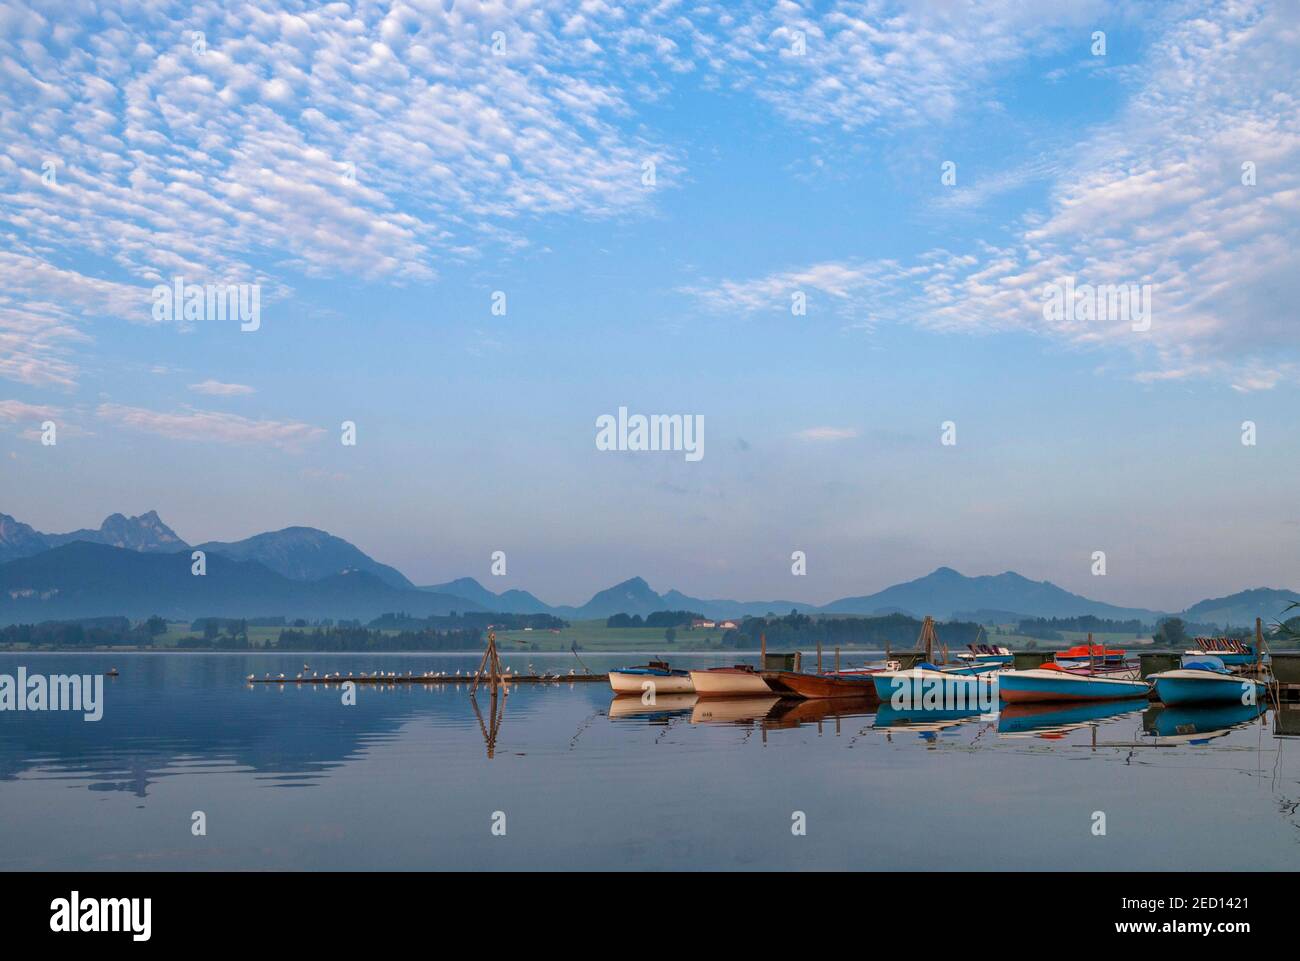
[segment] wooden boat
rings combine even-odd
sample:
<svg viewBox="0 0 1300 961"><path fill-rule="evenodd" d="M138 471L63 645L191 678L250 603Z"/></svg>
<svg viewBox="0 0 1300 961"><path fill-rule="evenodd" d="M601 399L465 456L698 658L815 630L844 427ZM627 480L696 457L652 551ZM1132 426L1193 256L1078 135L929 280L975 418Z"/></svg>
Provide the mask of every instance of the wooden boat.
<svg viewBox="0 0 1300 961"><path fill-rule="evenodd" d="M778 678L782 687L803 698L875 698L876 690L872 679L876 673L881 673L881 669L876 671L855 670L820 674L796 672L778 672Z"/></svg>
<svg viewBox="0 0 1300 961"><path fill-rule="evenodd" d="M1226 666L1239 666L1256 663L1257 650L1254 645L1236 638L1219 637L1215 638L1205 637L1194 638L1195 649L1190 649L1184 652L1184 659L1198 659L1207 655L1218 657Z"/></svg>
<svg viewBox="0 0 1300 961"><path fill-rule="evenodd" d="M694 689L689 671L671 669L667 662L653 661L644 666L623 668L609 671L609 682L612 689L616 694L640 694L647 690L652 690L657 694L670 694L693 693Z"/></svg>
<svg viewBox="0 0 1300 961"><path fill-rule="evenodd" d="M1067 667L1094 664L1111 665L1124 664L1126 650L1114 650L1106 648L1104 644L1090 644L1076 645L1064 651L1056 652L1053 659L1057 663Z"/></svg>
<svg viewBox="0 0 1300 961"><path fill-rule="evenodd" d="M746 665L738 665L731 667L724 667L693 671L690 672L690 679L696 693L703 697L741 697L772 694L772 689L755 669Z"/></svg>
<svg viewBox="0 0 1300 961"><path fill-rule="evenodd" d="M999 675L999 699L1009 703L1065 701L1101 701L1145 697L1149 695L1150 685L1138 677L1138 671L1134 668L1106 669L1077 668L1068 670L1060 664L1048 663L1037 669L1005 672Z"/></svg>
<svg viewBox="0 0 1300 961"><path fill-rule="evenodd" d="M1217 656L1204 655L1197 659L1187 659L1179 669L1158 673L1151 676L1158 697L1165 705L1196 704L1233 704L1252 705L1262 702L1268 693L1264 682L1231 672Z"/></svg>

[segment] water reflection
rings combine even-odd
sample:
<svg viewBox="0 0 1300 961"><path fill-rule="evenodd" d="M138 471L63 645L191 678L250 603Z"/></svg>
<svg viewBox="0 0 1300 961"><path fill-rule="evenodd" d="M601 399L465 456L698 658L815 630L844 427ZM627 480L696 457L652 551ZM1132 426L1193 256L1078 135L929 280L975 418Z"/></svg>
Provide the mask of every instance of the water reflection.
<svg viewBox="0 0 1300 961"><path fill-rule="evenodd" d="M609 704L608 715L611 719L633 718L660 719L675 715L689 714L697 701L697 695L690 693L658 694L652 704L645 703L640 694L615 695Z"/></svg>
<svg viewBox="0 0 1300 961"><path fill-rule="evenodd" d="M1086 728L1094 728L1098 722L1137 713L1143 709L1141 704L1136 705L1131 701L1110 701L1075 704L1035 703L1003 704L998 717L997 729L999 736L1014 737L1029 736L1049 740L1064 738L1072 732Z"/></svg>
<svg viewBox="0 0 1300 961"><path fill-rule="evenodd" d="M1247 725L1259 718L1267 709L1265 704L1247 705L1193 705L1169 707L1155 703L1143 715L1143 732L1145 736L1159 739L1159 743L1177 743L1200 744L1225 736L1233 730Z"/></svg>
<svg viewBox="0 0 1300 961"><path fill-rule="evenodd" d="M698 698L691 710L691 724L708 724L712 723L750 725L766 717L780 699L772 694L767 696L719 698Z"/></svg>
<svg viewBox="0 0 1300 961"><path fill-rule="evenodd" d="M916 733L923 741L934 742L941 733L950 732L971 722L976 722L990 716L981 714L980 710L954 710L950 711L917 709L913 710L898 710L887 704L881 704L876 714L875 727Z"/></svg>

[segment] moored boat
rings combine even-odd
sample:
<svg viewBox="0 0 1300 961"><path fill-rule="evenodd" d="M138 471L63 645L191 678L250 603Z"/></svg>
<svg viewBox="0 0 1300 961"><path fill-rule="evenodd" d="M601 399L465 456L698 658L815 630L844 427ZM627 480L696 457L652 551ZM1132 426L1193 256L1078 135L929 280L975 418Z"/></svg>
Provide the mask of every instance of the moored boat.
<svg viewBox="0 0 1300 961"><path fill-rule="evenodd" d="M772 694L772 689L759 673L751 667L744 665L737 665L733 667L724 667L693 671L689 672L694 691L702 697L739 697Z"/></svg>
<svg viewBox="0 0 1300 961"><path fill-rule="evenodd" d="M981 672L968 669L943 670L928 662L922 662L912 668L899 671L884 671L873 675L872 680L878 698L898 710L939 710L992 709L996 699L992 691L997 678L1001 676L990 671Z"/></svg>
<svg viewBox="0 0 1300 961"><path fill-rule="evenodd" d="M882 671L853 671L822 674L795 672L779 672L778 678L782 687L803 698L874 698L876 692L872 677Z"/></svg>
<svg viewBox="0 0 1300 961"><path fill-rule="evenodd" d="M957 658L962 661L999 666L1010 665L1014 659L1014 655L1009 648L982 644L971 644L968 651L957 653Z"/></svg>
<svg viewBox="0 0 1300 961"><path fill-rule="evenodd" d="M1226 666L1239 666L1255 663L1257 656L1257 649L1253 644L1236 638L1218 637L1198 637L1194 639L1195 649L1190 649L1184 652L1184 659L1199 659L1208 655L1219 658Z"/></svg>
<svg viewBox="0 0 1300 961"><path fill-rule="evenodd" d="M998 676L1000 700L1010 703L1063 701L1098 701L1134 698L1148 696L1151 687L1138 677L1136 669L1105 670L1067 669L1060 664L1048 663L1037 669L1004 672Z"/></svg>
<svg viewBox="0 0 1300 961"><path fill-rule="evenodd" d="M1053 659L1056 663L1069 667L1094 664L1105 665L1122 665L1125 659L1126 651L1121 649L1117 650L1107 649L1104 644L1084 644L1074 646L1064 651L1056 652Z"/></svg>
<svg viewBox="0 0 1300 961"><path fill-rule="evenodd" d="M1234 704L1251 705L1263 702L1268 689L1264 682L1231 672L1217 656L1204 655L1196 659L1185 659L1181 668L1155 674L1151 677L1158 698L1166 705L1195 704Z"/></svg>
<svg viewBox="0 0 1300 961"><path fill-rule="evenodd" d="M609 671L609 682L613 691L618 694L640 694L651 689L657 694L693 693L694 689L689 671L673 669L665 662L653 661L644 666L623 668Z"/></svg>

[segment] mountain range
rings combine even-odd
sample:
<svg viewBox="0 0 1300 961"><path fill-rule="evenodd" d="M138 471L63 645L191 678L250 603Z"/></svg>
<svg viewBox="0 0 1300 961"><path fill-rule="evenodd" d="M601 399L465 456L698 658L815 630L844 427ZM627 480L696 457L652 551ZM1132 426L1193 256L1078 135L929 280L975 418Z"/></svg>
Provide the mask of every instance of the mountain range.
<svg viewBox="0 0 1300 961"><path fill-rule="evenodd" d="M620 613L645 615L659 610L686 610L717 618L791 612L848 615L931 614L940 619L1094 616L1152 624L1168 614L1148 609L1117 606L1083 597L1046 581L1033 581L1015 572L969 577L947 567L871 594L847 597L819 606L790 600L748 601L697 598L674 589L660 595L638 576L599 592L580 607L549 605L525 590L492 591L470 576L418 588L397 569L375 560L347 541L315 528L291 527L231 542L212 541L190 546L152 511L133 517L113 513L99 527L60 534L42 533L8 515L0 513L0 624L109 615L190 619L201 616L270 616L367 619L395 610L418 616L455 612L546 613L573 620L603 618ZM1253 626L1254 618L1281 619L1288 604L1300 601L1300 594L1287 590L1259 588L1194 604L1178 615L1195 624ZM206 553L206 573L200 578L191 574L191 551Z"/></svg>

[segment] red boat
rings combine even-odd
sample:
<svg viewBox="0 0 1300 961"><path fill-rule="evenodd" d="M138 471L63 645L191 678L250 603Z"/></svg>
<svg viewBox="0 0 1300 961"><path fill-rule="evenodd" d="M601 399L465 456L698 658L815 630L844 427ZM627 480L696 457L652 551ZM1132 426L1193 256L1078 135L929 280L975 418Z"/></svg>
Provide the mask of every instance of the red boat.
<svg viewBox="0 0 1300 961"><path fill-rule="evenodd" d="M877 698L872 676L879 672L859 669L837 673L816 674L783 671L778 673L779 684L784 688L803 698Z"/></svg>
<svg viewBox="0 0 1300 961"><path fill-rule="evenodd" d="M1075 645L1064 651L1058 652L1054 655L1054 659L1057 663L1070 667L1089 664L1093 662L1099 665L1116 664L1122 664L1127 651L1107 649L1104 645L1092 644Z"/></svg>

